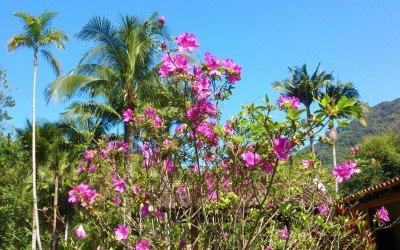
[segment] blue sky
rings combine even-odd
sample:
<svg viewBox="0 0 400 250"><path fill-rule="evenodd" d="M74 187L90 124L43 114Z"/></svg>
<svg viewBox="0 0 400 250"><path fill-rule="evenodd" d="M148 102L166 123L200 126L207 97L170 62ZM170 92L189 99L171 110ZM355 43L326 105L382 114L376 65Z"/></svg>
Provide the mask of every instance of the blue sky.
<svg viewBox="0 0 400 250"><path fill-rule="evenodd" d="M6 48L7 42L12 35L22 31L22 23L11 14L16 11L24 11L36 16L45 10L56 10L58 14L52 26L62 29L71 37L64 53L54 50L64 68L64 72L68 73L78 62L83 53L89 48L90 44L78 40L73 36L94 15L106 16L112 20L117 20L120 14L132 14L146 19L154 10L166 16L166 22L173 36L184 32L194 33L200 43L200 49L196 53L201 55L208 51L220 58L231 58L242 66L243 70L242 80L237 85L232 98L223 105L224 116L228 117L238 112L241 104L260 101L266 93L274 100L279 94L271 89L271 82L284 79L288 76L287 66L299 66L306 63L312 71L321 61L321 67L327 71L334 71L337 80L352 81L360 91L362 100L372 105L400 97L399 71L400 63L400 1L355 0L351 1L306 0L302 1L192 1L185 0L165 1L136 1L130 0L108 1L69 1L21 0L17 1L3 0L0 4L0 65L7 70L7 78L12 87L16 105L10 112L13 118L10 122L13 126L20 127L24 125L25 119L31 117L31 98L33 70L32 63L32 51L23 49L8 54ZM54 80L54 75L45 61L39 59L37 117L55 121L67 105L60 103L51 103L47 106L42 95L45 86Z"/></svg>

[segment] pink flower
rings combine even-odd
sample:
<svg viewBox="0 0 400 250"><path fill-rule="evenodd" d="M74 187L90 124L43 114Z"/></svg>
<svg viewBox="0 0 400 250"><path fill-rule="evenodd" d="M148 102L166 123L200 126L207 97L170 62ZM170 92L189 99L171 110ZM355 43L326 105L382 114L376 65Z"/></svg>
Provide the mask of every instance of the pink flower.
<svg viewBox="0 0 400 250"><path fill-rule="evenodd" d="M131 122L131 121L133 122L134 121L133 112L132 110L128 108L129 109L127 109L123 112L122 121L125 122Z"/></svg>
<svg viewBox="0 0 400 250"><path fill-rule="evenodd" d="M199 46L199 44L196 39L194 35L192 34L186 33L184 33L175 38L175 40L179 46L178 48L180 52L187 51L191 51Z"/></svg>
<svg viewBox="0 0 400 250"><path fill-rule="evenodd" d="M197 121L201 119L202 118L206 118L210 116L213 116L217 114L217 110L215 106L211 103L205 100L201 100L193 105L192 107L187 110L186 115L189 119L193 121Z"/></svg>
<svg viewBox="0 0 400 250"><path fill-rule="evenodd" d="M144 203L141 209L141 212L144 217L148 216L149 214L150 216L150 204L146 202L147 203Z"/></svg>
<svg viewBox="0 0 400 250"><path fill-rule="evenodd" d="M357 174L361 172L361 170L357 168L356 167L356 163L352 161L347 161L349 162L344 162L341 164L333 168L332 172L335 177L336 182L340 183L344 181L344 180L348 180L353 174Z"/></svg>
<svg viewBox="0 0 400 250"><path fill-rule="evenodd" d="M283 95L278 99L278 103L280 107L280 108L284 109L291 108L298 109L300 106L300 102L299 98L293 96Z"/></svg>
<svg viewBox="0 0 400 250"><path fill-rule="evenodd" d="M245 164L248 168L252 168L252 167L260 162L260 155L254 152L250 151L245 151L241 156Z"/></svg>
<svg viewBox="0 0 400 250"><path fill-rule="evenodd" d="M118 150L121 151L126 154L128 153L128 150L129 144L123 141L118 141L118 145L116 146L118 146Z"/></svg>
<svg viewBox="0 0 400 250"><path fill-rule="evenodd" d="M280 161L284 161L288 159L290 156L290 151L292 147L291 141L283 137L279 137L273 141L274 147L274 152Z"/></svg>
<svg viewBox="0 0 400 250"><path fill-rule="evenodd" d="M93 204L94 203L97 192L95 189L90 189L88 185L84 184L79 184L78 186L74 186L73 189L68 192L69 197L68 202L71 203L81 203L81 206L85 207L89 204Z"/></svg>
<svg viewBox="0 0 400 250"><path fill-rule="evenodd" d="M157 115L155 115L153 121L154 127L158 129L160 129L162 127L162 123L163 121L161 117Z"/></svg>
<svg viewBox="0 0 400 250"><path fill-rule="evenodd" d="M231 136L234 132L231 122L229 120L227 121L226 122L224 126L224 128L228 135L229 133Z"/></svg>
<svg viewBox="0 0 400 250"><path fill-rule="evenodd" d="M76 231L75 235L76 235L77 238L86 238L87 235L82 225L80 225Z"/></svg>
<svg viewBox="0 0 400 250"><path fill-rule="evenodd" d="M140 186L138 184L134 184L132 187L132 190L134 194L138 195L140 191Z"/></svg>
<svg viewBox="0 0 400 250"><path fill-rule="evenodd" d="M157 209L154 213L154 214L159 220L163 220L164 218L164 213L159 209Z"/></svg>
<svg viewBox="0 0 400 250"><path fill-rule="evenodd" d="M352 154L356 154L359 153L360 150L358 146L354 146L356 147L351 147L351 150Z"/></svg>
<svg viewBox="0 0 400 250"><path fill-rule="evenodd" d="M164 77L173 74L179 74L181 73L186 74L189 72L190 66L188 59L184 56L180 54L178 54L172 58L171 58L170 54L165 54L162 58L162 64L159 70L159 73L160 77Z"/></svg>
<svg viewBox="0 0 400 250"><path fill-rule="evenodd" d="M138 250L149 250L151 247L152 246L150 242L145 239L142 239L136 244L135 249Z"/></svg>
<svg viewBox="0 0 400 250"><path fill-rule="evenodd" d="M128 239L128 236L130 232L130 230L129 226L123 225L119 225L114 229L115 239L115 240L120 241Z"/></svg>
<svg viewBox="0 0 400 250"><path fill-rule="evenodd" d="M306 167L311 168L315 165L314 164L311 160L310 160L305 159L301 160L302 164Z"/></svg>
<svg viewBox="0 0 400 250"><path fill-rule="evenodd" d="M125 182L123 180L119 180L115 178L113 178L112 181L111 180L113 187L114 185L114 190L120 193L123 193L125 190Z"/></svg>
<svg viewBox="0 0 400 250"><path fill-rule="evenodd" d="M155 112L153 108L149 107L147 107L145 113L146 113L146 117L149 118L153 118L155 114Z"/></svg>
<svg viewBox="0 0 400 250"><path fill-rule="evenodd" d="M162 50L166 50L167 49L167 45L165 41L164 40L161 44L161 48Z"/></svg>
<svg viewBox="0 0 400 250"><path fill-rule="evenodd" d="M171 147L173 142L171 140L167 139L166 138L163 142L163 145L166 147L164 148L168 148L167 149Z"/></svg>
<svg viewBox="0 0 400 250"><path fill-rule="evenodd" d="M164 167L168 173L172 172L174 168L174 165L172 161L171 163L171 161L167 159L163 161Z"/></svg>
<svg viewBox="0 0 400 250"><path fill-rule="evenodd" d="M238 64L234 63L231 59L225 59L227 60L223 60L220 62L222 67L226 70L227 78L229 83L233 84L237 81L241 79L241 68Z"/></svg>
<svg viewBox="0 0 400 250"><path fill-rule="evenodd" d="M111 198L111 200L116 206L120 206L121 202L121 199L119 197L115 197L115 196Z"/></svg>
<svg viewBox="0 0 400 250"><path fill-rule="evenodd" d="M329 208L324 204L319 204L321 205L317 206L317 208L320 214L325 216L329 214Z"/></svg>
<svg viewBox="0 0 400 250"><path fill-rule="evenodd" d="M165 16L163 15L159 17L158 22L161 28L164 24L165 22Z"/></svg>
<svg viewBox="0 0 400 250"><path fill-rule="evenodd" d="M178 187L178 192L179 196L183 197L184 196L186 195L186 190L184 185L182 184L181 183Z"/></svg>
<svg viewBox="0 0 400 250"><path fill-rule="evenodd" d="M269 244L264 250L272 250L272 248Z"/></svg>
<svg viewBox="0 0 400 250"><path fill-rule="evenodd" d="M277 235L280 239L285 240L287 240L289 236L289 232L286 225L285 225L283 229L277 230Z"/></svg>
<svg viewBox="0 0 400 250"><path fill-rule="evenodd" d="M261 164L260 163L260 168L265 172L269 174L270 174L274 171L274 167L272 163L270 162L265 162Z"/></svg>
<svg viewBox="0 0 400 250"><path fill-rule="evenodd" d="M385 207L383 205L377 212L378 218L383 221L388 222L390 221L389 214Z"/></svg>
<svg viewBox="0 0 400 250"><path fill-rule="evenodd" d="M196 96L201 100L206 98L210 96L211 95L210 88L211 84L210 83L206 77L201 76L199 77L198 77L196 81L193 82L193 85Z"/></svg>
<svg viewBox="0 0 400 250"><path fill-rule="evenodd" d="M88 170L89 173L91 173L98 169L98 164L90 164Z"/></svg>
<svg viewBox="0 0 400 250"><path fill-rule="evenodd" d="M218 69L221 65L220 61L217 60L215 56L211 55L208 51L206 54L205 52L205 63L207 66L209 70L209 75L215 75L220 76L221 74L221 73Z"/></svg>
<svg viewBox="0 0 400 250"><path fill-rule="evenodd" d="M83 164L79 164L78 167L78 173L80 173L84 171L85 169L86 171L86 166Z"/></svg>
<svg viewBox="0 0 400 250"><path fill-rule="evenodd" d="M93 158L97 156L97 151L95 150L87 150L84 152L83 159L85 161L89 161L95 159Z"/></svg>

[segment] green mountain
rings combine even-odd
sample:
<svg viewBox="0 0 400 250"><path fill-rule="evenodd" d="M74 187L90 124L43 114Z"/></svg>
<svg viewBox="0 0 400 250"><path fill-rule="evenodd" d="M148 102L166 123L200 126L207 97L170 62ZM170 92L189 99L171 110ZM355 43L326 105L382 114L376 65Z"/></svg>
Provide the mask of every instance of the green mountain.
<svg viewBox="0 0 400 250"><path fill-rule="evenodd" d="M396 133L400 133L400 98L394 99L396 100L383 102L371 108L370 112L367 117L367 126L363 127L359 122L355 121L351 122L349 127L345 128L338 128L338 132L339 134L337 142L337 150L338 162L345 160L350 153L350 148L361 142L364 138L368 136L388 133L392 132ZM316 146L316 153L318 158L322 160L323 164L332 165L332 148L328 145L319 142Z"/></svg>

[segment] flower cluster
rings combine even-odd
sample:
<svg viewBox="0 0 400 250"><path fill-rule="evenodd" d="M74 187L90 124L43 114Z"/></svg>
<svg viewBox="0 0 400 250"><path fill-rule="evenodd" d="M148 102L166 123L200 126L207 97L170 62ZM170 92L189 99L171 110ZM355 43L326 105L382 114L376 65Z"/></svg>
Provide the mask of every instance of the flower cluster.
<svg viewBox="0 0 400 250"><path fill-rule="evenodd" d="M73 203L79 203L84 207L95 202L95 197L96 199L97 192L95 189L91 189L88 184L80 184L78 185L73 187L73 189L68 192L69 197L68 202Z"/></svg>
<svg viewBox="0 0 400 250"><path fill-rule="evenodd" d="M298 109L300 106L300 102L299 98L293 96L283 95L278 99L278 103L280 107L280 108L284 109L291 108Z"/></svg>
<svg viewBox="0 0 400 250"><path fill-rule="evenodd" d="M361 172L361 170L357 168L356 167L356 163L352 161L347 161L349 162L344 162L341 164L333 168L332 172L335 178L336 182L338 182L339 183L349 179L353 174L357 174Z"/></svg>

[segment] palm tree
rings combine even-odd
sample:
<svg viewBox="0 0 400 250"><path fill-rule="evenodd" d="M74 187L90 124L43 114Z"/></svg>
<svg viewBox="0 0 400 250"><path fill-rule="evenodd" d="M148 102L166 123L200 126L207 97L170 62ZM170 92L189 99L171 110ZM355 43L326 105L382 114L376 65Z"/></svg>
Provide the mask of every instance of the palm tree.
<svg viewBox="0 0 400 250"><path fill-rule="evenodd" d="M361 124L366 125L366 115L368 111L368 108L366 104L359 100L359 92L350 81L345 83L337 82L339 83L326 85L325 92L320 94L320 101L321 99L320 107L324 110L321 114L327 115L329 119L329 129L327 132L327 136L331 139L332 147L333 167L336 167L337 163L336 146L336 141L338 137L337 127L335 123L337 122L341 125L345 126L347 124L346 120L353 118L357 119ZM338 191L338 185L337 182L335 188L337 194Z"/></svg>
<svg viewBox="0 0 400 250"><path fill-rule="evenodd" d="M57 59L48 49L49 46L56 45L60 50L64 49L64 42L68 40L67 35L61 30L50 27L52 21L56 15L56 12L47 11L36 17L23 12L17 12L13 14L24 22L24 33L15 35L8 41L8 51L13 51L18 48L25 47L33 49L33 65L34 69L33 76L32 116L32 171L33 213L32 245L32 249L36 249L36 241L40 250L42 249L40 237L37 203L36 164L36 140L35 136L36 110L36 79L38 64L38 54L40 53L51 65L57 76L61 74L62 69Z"/></svg>
<svg viewBox="0 0 400 250"><path fill-rule="evenodd" d="M286 79L281 82L274 82L273 85L274 89L282 92L287 95L292 96L299 98L300 102L303 103L306 108L307 115L307 119L310 123L313 117L311 113L311 106L314 102L314 100L320 96L321 90L324 86L330 83L333 79L332 74L328 74L324 71L319 70L320 65L319 63L317 67L313 74L310 76L307 70L306 63L301 68L297 67L293 69L289 67L289 70L291 74L291 78ZM313 131L309 131L309 137L311 152L315 155L314 136L312 132Z"/></svg>
<svg viewBox="0 0 400 250"><path fill-rule="evenodd" d="M158 56L158 49L161 42L167 35L165 27L158 24L158 14L154 13L148 20L142 21L135 17L129 16L121 17L119 24L115 26L107 18L93 17L76 36L80 39L93 42L95 46L83 56L77 67L67 76L59 78L47 87L46 92L47 100L69 99L77 94L84 94L91 99L85 102L75 102L69 108L66 114L79 114L89 117L101 117L113 126L118 124L121 119L121 115L126 108L134 110L153 98L159 83L155 61ZM132 147L134 135L133 125L127 122L124 126L124 140Z"/></svg>
<svg viewBox="0 0 400 250"><path fill-rule="evenodd" d="M59 123L45 122L37 124L35 129L37 142L36 146L38 150L37 157L37 162L39 166L46 167L50 169L53 175L53 183L54 187L53 198L53 211L52 230L51 249L57 249L58 235L58 230L57 223L59 220L59 191L60 181L66 174L70 173L74 170L72 162L79 162L82 150L92 145L104 134L104 129L101 122L93 122L90 119L90 124L80 124L76 121L70 120ZM28 120L24 129L17 129L17 134L19 139L22 143L27 151L32 151L31 142L32 125Z"/></svg>

